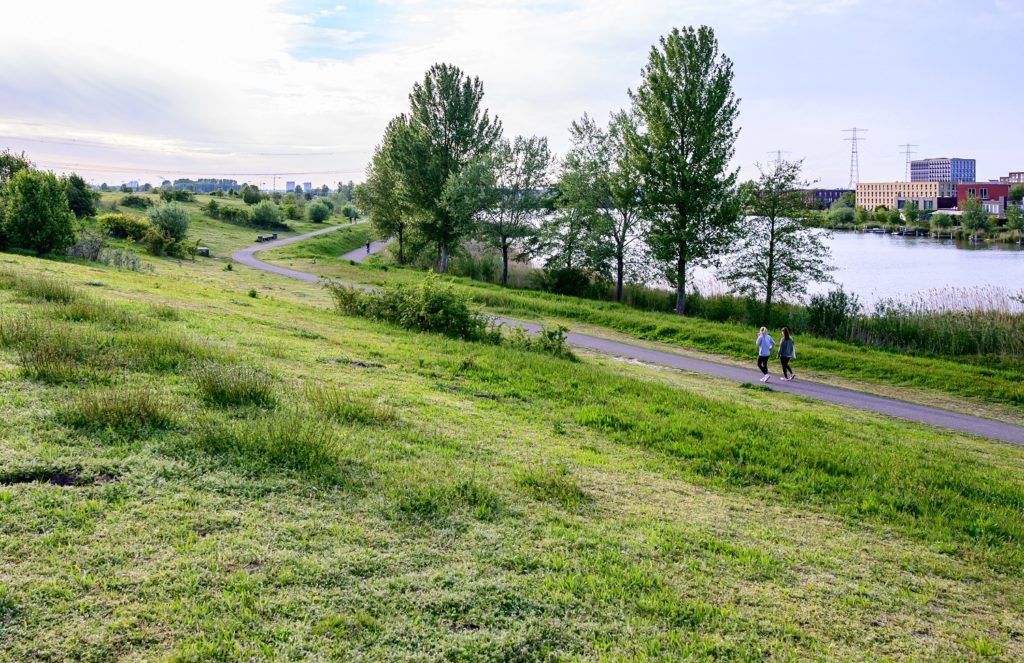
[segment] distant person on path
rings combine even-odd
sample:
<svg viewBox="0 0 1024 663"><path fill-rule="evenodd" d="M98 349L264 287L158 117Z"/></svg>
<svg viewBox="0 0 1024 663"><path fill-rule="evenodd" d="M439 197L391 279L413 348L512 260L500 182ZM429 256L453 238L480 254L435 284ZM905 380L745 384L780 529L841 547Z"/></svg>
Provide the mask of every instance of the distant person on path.
<svg viewBox="0 0 1024 663"><path fill-rule="evenodd" d="M768 333L767 328L762 326L760 329L756 342L759 353L757 364L764 376L760 381L767 382L770 378L768 371L768 362L772 350L776 344L774 340Z"/></svg>
<svg viewBox="0 0 1024 663"><path fill-rule="evenodd" d="M779 346L778 356L782 366L784 374L781 380L788 381L794 379L795 375L789 366L790 360L795 358L795 346L788 327L782 327L781 331L783 338Z"/></svg>
<svg viewBox="0 0 1024 663"><path fill-rule="evenodd" d="M371 248L371 242L368 241L366 244L366 250L367 254L370 254Z"/></svg>

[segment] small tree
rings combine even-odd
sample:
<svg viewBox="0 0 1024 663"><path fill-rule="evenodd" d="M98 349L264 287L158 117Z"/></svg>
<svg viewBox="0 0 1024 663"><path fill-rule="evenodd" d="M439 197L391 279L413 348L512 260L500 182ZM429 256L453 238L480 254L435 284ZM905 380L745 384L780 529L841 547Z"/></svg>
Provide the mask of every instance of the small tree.
<svg viewBox="0 0 1024 663"><path fill-rule="evenodd" d="M408 130L405 116L395 117L388 125L381 144L376 147L366 171L366 181L354 187L353 195L358 206L368 215L375 233L380 237L393 237L397 240L398 248L397 260L399 264L404 264L406 232L411 211L406 195L401 174L396 166L398 133ZM339 181L339 194L343 199L347 187Z"/></svg>
<svg viewBox="0 0 1024 663"><path fill-rule="evenodd" d="M258 227L273 228L281 225L281 212L279 207L270 200L264 200L256 205L252 210L252 224Z"/></svg>
<svg viewBox="0 0 1024 663"><path fill-rule="evenodd" d="M809 184L801 180L802 162L778 161L770 171L760 170L760 178L744 190L748 193L743 202L747 214L738 241L738 247L719 276L741 293L764 301L764 324L771 324L773 303L782 297L795 298L806 294L809 283L829 281L829 251L824 242L827 233L806 227L801 222L808 212L807 200L802 192Z"/></svg>
<svg viewBox="0 0 1024 663"><path fill-rule="evenodd" d="M66 194L68 199L69 207L76 217L81 218L94 216L96 214L95 199L92 191L83 178L73 172L71 175L66 178Z"/></svg>
<svg viewBox="0 0 1024 663"><path fill-rule="evenodd" d="M247 204L254 205L260 202L263 197L257 186L245 184L241 190L241 196L243 201Z"/></svg>
<svg viewBox="0 0 1024 663"><path fill-rule="evenodd" d="M1016 205L1008 205L1005 213L1007 229L1012 232L1018 235L1024 231L1024 210L1020 207Z"/></svg>
<svg viewBox="0 0 1024 663"><path fill-rule="evenodd" d="M915 226L920 218L920 214L917 201L907 201L904 206L903 213L903 218L908 226Z"/></svg>
<svg viewBox="0 0 1024 663"><path fill-rule="evenodd" d="M481 235L500 252L502 260L501 284L508 285L510 255L513 250L524 248L522 244L535 233L534 222L544 207L543 189L547 187L553 157L549 149L546 138L517 136L513 141L501 140L495 148L492 164L494 169L495 203L482 214Z"/></svg>
<svg viewBox="0 0 1024 663"><path fill-rule="evenodd" d="M1024 184L1014 184L1010 189L1008 198L1012 201L1021 202L1024 198Z"/></svg>
<svg viewBox="0 0 1024 663"><path fill-rule="evenodd" d="M307 211L307 215L310 222L317 223L324 223L330 216L330 209L319 201L308 206Z"/></svg>
<svg viewBox="0 0 1024 663"><path fill-rule="evenodd" d="M948 232L953 225L953 221L949 214L937 213L931 217L931 225L935 234L940 234L944 231Z"/></svg>
<svg viewBox="0 0 1024 663"><path fill-rule="evenodd" d="M983 233L988 231L990 224L989 216L981 202L975 198L970 198L961 205L961 224L964 229L971 233L971 237L976 237L979 233Z"/></svg>
<svg viewBox="0 0 1024 663"><path fill-rule="evenodd" d="M854 208L845 206L838 206L833 205L828 214L828 218L832 226L848 226L854 223L856 216Z"/></svg>
<svg viewBox="0 0 1024 663"><path fill-rule="evenodd" d="M867 224L871 221L871 213L866 208L862 207L857 207L855 214L855 218L858 225L863 226Z"/></svg>
<svg viewBox="0 0 1024 663"><path fill-rule="evenodd" d="M302 198L304 193L303 189L302 189L301 185L296 185L293 192L297 197Z"/></svg>
<svg viewBox="0 0 1024 663"><path fill-rule="evenodd" d="M637 91L630 94L638 126L625 134L630 156L644 185L643 204L650 223L646 239L655 258L661 261L676 287L676 314L685 314L688 270L723 254L733 239L738 218L735 191L736 173L728 171L738 133L735 123L739 106L732 89L733 69L731 60L720 53L713 29L704 26L673 31L652 48Z"/></svg>
<svg viewBox="0 0 1024 663"><path fill-rule="evenodd" d="M190 223L190 216L188 210L178 202L165 202L156 205L147 212L147 217L152 227L158 229L163 234L177 242L183 241L187 235Z"/></svg>
<svg viewBox="0 0 1024 663"><path fill-rule="evenodd" d="M17 170L4 187L3 237L12 246L34 250L40 254L63 251L74 243L75 237L73 228L74 216L68 206L65 184L51 173L25 168Z"/></svg>

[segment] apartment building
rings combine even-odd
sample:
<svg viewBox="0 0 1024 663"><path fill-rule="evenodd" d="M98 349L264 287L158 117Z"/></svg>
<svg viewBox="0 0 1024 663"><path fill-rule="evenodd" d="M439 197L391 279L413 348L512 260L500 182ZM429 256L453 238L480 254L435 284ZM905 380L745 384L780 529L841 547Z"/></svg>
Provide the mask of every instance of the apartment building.
<svg viewBox="0 0 1024 663"><path fill-rule="evenodd" d="M1010 172L1007 176L999 178L1001 183L1008 184L1024 184L1024 171L1019 171L1015 172Z"/></svg>
<svg viewBox="0 0 1024 663"><path fill-rule="evenodd" d="M956 206L957 188L955 182L945 181L913 182L893 182L858 183L856 191L856 206L872 211L881 206L891 209L901 209L910 201L914 201L922 211L927 211L952 208Z"/></svg>
<svg viewBox="0 0 1024 663"><path fill-rule="evenodd" d="M958 183L976 181L976 163L975 159L951 158L930 158L911 161L911 182L951 182Z"/></svg>

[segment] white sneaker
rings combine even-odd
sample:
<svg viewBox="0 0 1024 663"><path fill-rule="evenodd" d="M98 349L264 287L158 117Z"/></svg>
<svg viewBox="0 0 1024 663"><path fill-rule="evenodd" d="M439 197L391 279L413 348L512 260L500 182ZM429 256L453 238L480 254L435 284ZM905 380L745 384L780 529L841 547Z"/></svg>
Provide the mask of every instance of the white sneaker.
<svg viewBox="0 0 1024 663"><path fill-rule="evenodd" d="M766 381L767 377L768 376L763 376L759 381L763 383L764 382Z"/></svg>
<svg viewBox="0 0 1024 663"><path fill-rule="evenodd" d="M763 382L767 382L769 381L771 376L770 375L766 375L764 378Z"/></svg>

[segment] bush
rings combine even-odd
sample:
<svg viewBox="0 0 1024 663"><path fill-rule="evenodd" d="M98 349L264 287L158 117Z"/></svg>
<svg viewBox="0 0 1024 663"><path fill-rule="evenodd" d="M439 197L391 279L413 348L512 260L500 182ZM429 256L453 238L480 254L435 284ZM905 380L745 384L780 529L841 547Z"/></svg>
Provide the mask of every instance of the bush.
<svg viewBox="0 0 1024 663"><path fill-rule="evenodd" d="M521 327L514 327L506 338L507 342L513 347L525 350L541 352L565 359L576 360L576 356L570 348L567 342L568 329L560 325L552 327L543 327L533 336Z"/></svg>
<svg viewBox="0 0 1024 663"><path fill-rule="evenodd" d="M68 206L65 185L52 173L22 168L6 184L4 190L3 234L6 242L15 247L33 250L40 254L52 252L62 252L74 243L75 239L73 227L74 217Z"/></svg>
<svg viewBox="0 0 1024 663"><path fill-rule="evenodd" d="M91 189L79 175L73 173L65 179L66 194L68 201L69 207L76 217L81 218L94 216L96 212L95 198Z"/></svg>
<svg viewBox="0 0 1024 663"><path fill-rule="evenodd" d="M251 217L251 224L257 227L274 229L287 227L282 221L281 212L278 206L270 200L264 200L256 205L252 210Z"/></svg>
<svg viewBox="0 0 1024 663"><path fill-rule="evenodd" d="M162 201L167 202L192 202L195 198L194 194L190 191L185 190L161 189L159 195Z"/></svg>
<svg viewBox="0 0 1024 663"><path fill-rule="evenodd" d="M308 206L307 211L307 215L310 222L317 223L324 223L330 216L330 210L327 206L320 202L316 202Z"/></svg>
<svg viewBox="0 0 1024 663"><path fill-rule="evenodd" d="M177 242L184 240L188 233L190 218L188 210L176 202L167 202L156 206L147 213L148 219L154 230L159 230L163 234Z"/></svg>
<svg viewBox="0 0 1024 663"><path fill-rule="evenodd" d="M825 295L815 295L811 297L807 310L807 323L809 331L815 335L836 339L847 338L850 333L852 323L862 310L856 295L847 293L841 289L836 289Z"/></svg>
<svg viewBox="0 0 1024 663"><path fill-rule="evenodd" d="M143 241L149 254L157 257L168 255L174 256L181 254L181 248L178 242L171 236L159 229L151 227L143 237Z"/></svg>
<svg viewBox="0 0 1024 663"><path fill-rule="evenodd" d="M332 283L328 286L339 310L343 313L389 322L405 328L420 331L441 333L447 336L468 340L488 340L493 342L500 339L500 332L484 315L470 308L468 297L455 290L451 284L441 282L436 274L430 274L417 284L388 284L380 290L368 292L342 284Z"/></svg>
<svg viewBox="0 0 1024 663"><path fill-rule="evenodd" d="M550 268L537 272L535 277L537 289L557 294L582 297L595 297L595 287L589 275L583 270L578 269Z"/></svg>
<svg viewBox="0 0 1024 663"><path fill-rule="evenodd" d="M224 206L219 209L219 218L224 221L242 225L249 225L251 221L251 216L249 210L243 208Z"/></svg>
<svg viewBox="0 0 1024 663"><path fill-rule="evenodd" d="M141 196L133 194L129 194L121 198L120 204L124 206L141 209L145 209L150 207L154 204L151 199Z"/></svg>
<svg viewBox="0 0 1024 663"><path fill-rule="evenodd" d="M144 237L150 226L145 220L126 214L106 214L99 217L97 222L100 229L113 237L130 239L135 241L139 241Z"/></svg>
<svg viewBox="0 0 1024 663"><path fill-rule="evenodd" d="M75 428L88 430L109 431L125 437L136 438L148 432L173 428L177 423L173 410L156 394L150 390L120 388L116 390L87 392L78 396L59 411L58 417L64 423Z"/></svg>
<svg viewBox="0 0 1024 663"><path fill-rule="evenodd" d="M84 232L75 244L67 249L67 255L72 258L100 262L102 257L103 252L106 247L106 239L102 236L98 234L90 232Z"/></svg>
<svg viewBox="0 0 1024 663"><path fill-rule="evenodd" d="M301 220L302 216L302 211L300 207L293 203L284 204L283 212L286 219L291 220Z"/></svg>
<svg viewBox="0 0 1024 663"><path fill-rule="evenodd" d="M220 406L252 405L270 407L276 403L271 377L260 371L246 366L226 366L218 364L208 364L196 370L193 376L203 397L207 402Z"/></svg>

